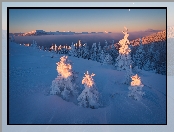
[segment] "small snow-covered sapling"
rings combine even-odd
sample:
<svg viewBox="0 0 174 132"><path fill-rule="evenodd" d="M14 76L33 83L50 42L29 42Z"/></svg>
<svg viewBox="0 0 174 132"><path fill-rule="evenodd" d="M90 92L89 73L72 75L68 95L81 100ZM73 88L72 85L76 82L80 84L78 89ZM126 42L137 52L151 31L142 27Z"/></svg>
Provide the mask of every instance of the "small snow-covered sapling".
<svg viewBox="0 0 174 132"><path fill-rule="evenodd" d="M128 95L130 97L132 97L136 100L140 100L141 99L143 95L145 95L144 91L143 93L142 90L143 85L144 86L141 82L141 79L140 78L137 74L131 77L132 79L131 86L128 87L128 88L130 91Z"/></svg>
<svg viewBox="0 0 174 132"><path fill-rule="evenodd" d="M93 74L89 75L88 70L87 73L83 73L85 74L85 77L83 77L82 84L84 84L85 89L82 92L77 99L79 102L78 104L83 107L88 108L98 108L99 106L99 92L98 92L93 79L92 77L96 74L91 73Z"/></svg>

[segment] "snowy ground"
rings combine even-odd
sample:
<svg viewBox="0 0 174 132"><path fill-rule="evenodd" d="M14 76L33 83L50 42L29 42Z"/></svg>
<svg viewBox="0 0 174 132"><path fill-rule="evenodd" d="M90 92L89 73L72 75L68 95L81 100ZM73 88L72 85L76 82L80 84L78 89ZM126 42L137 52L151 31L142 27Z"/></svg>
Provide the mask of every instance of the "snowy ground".
<svg viewBox="0 0 174 132"><path fill-rule="evenodd" d="M57 55L53 58L51 58L51 53L13 43L10 43L9 64L9 112L9 123L12 124L166 124L166 76L144 71L140 74L138 74L141 78L144 85L143 90L146 94L140 101L136 101L129 97L128 96L128 86L120 83L124 78L125 72L121 71L116 71L113 66L102 66L100 63L89 60L73 57L68 57L73 63L72 67L74 71L78 72L78 79L79 85L83 90L84 86L80 83L87 69L91 75L91 73L97 74L94 77L98 90L101 94L101 101L104 105L102 107L97 109L83 108L78 106L76 102L71 101L67 102L57 95L49 95L50 87L53 80L57 77L56 64L62 55Z"/></svg>

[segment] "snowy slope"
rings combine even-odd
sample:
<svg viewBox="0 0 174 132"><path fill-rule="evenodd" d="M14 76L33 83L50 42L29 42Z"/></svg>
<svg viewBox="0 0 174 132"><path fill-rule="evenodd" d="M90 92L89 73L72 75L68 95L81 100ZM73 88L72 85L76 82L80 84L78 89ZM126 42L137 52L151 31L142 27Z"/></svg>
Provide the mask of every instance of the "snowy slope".
<svg viewBox="0 0 174 132"><path fill-rule="evenodd" d="M75 57L69 57L67 58L73 62L72 68L78 73L78 84L81 88L81 92L84 88L81 82L84 74L87 70L91 73L97 74L93 77L101 96L101 101L103 106L97 109L83 108L78 106L77 102L71 101L67 102L57 95L49 95L50 87L53 80L57 77L56 64L60 59L61 55L56 54L54 58L51 58L51 53L46 51L35 49L14 43L10 43L9 74L10 72L9 81L9 89L10 95L9 99L10 107L9 106L10 114L10 123L13 124L166 124L166 76L144 71L139 75L141 78L144 85L143 90L146 94L140 101L136 101L129 97L128 96L128 85L121 84L120 82L124 79L125 73L124 71L116 71L112 65L101 65L100 63Z"/></svg>

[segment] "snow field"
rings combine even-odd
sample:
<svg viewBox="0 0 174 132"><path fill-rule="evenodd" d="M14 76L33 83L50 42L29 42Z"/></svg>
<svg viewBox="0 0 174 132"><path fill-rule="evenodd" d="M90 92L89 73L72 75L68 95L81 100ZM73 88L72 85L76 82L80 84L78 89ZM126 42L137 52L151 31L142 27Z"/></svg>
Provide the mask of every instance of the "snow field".
<svg viewBox="0 0 174 132"><path fill-rule="evenodd" d="M127 88L130 86L120 83L125 78L125 71L118 71L111 65L101 65L101 63L90 60L69 56L68 59L72 61L72 69L78 73L77 83L80 88L80 93L83 91L84 87L81 83L85 72L88 71L95 74L93 77L98 91L101 95L100 102L101 100L103 106L97 109L84 108L78 106L75 100L66 101L56 95L49 95L51 83L57 76L56 64L63 55L56 54L52 59L51 57L51 53L47 51L43 51L20 45L14 43L10 43L9 74L10 72L9 81L9 88L10 96L9 94L10 123L15 124L166 124L166 76L145 71L142 71L141 74L137 74L141 77L144 86L141 91L145 92L145 96L140 101L136 101L129 97L128 96L129 89Z"/></svg>

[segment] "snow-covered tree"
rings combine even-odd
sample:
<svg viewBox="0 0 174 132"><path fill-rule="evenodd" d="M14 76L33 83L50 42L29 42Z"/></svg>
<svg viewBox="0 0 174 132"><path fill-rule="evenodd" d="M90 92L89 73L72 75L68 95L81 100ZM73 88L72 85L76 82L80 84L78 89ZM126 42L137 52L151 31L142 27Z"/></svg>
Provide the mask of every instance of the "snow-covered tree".
<svg viewBox="0 0 174 132"><path fill-rule="evenodd" d="M65 54L66 48L65 50L65 46L62 46L61 49L61 54Z"/></svg>
<svg viewBox="0 0 174 132"><path fill-rule="evenodd" d="M90 56L91 60L92 60L96 61L97 59L97 48L96 43L93 43L92 47L90 51Z"/></svg>
<svg viewBox="0 0 174 132"><path fill-rule="evenodd" d="M145 52L143 48L142 41L142 39L140 39L140 44L137 50L136 51L135 55L133 55L133 61L138 68L138 69L142 69L144 64L144 61L145 57L144 59L145 53Z"/></svg>
<svg viewBox="0 0 174 132"><path fill-rule="evenodd" d="M108 43L105 39L105 46L103 48L104 53L107 53L108 51L107 52L108 48Z"/></svg>
<svg viewBox="0 0 174 132"><path fill-rule="evenodd" d="M57 54L61 54L61 50L62 46L60 44L58 47Z"/></svg>
<svg viewBox="0 0 174 132"><path fill-rule="evenodd" d="M128 87L128 88L130 91L128 94L129 97L132 97L136 100L140 100L141 99L144 94L145 96L145 92L142 92L142 87L144 86L141 82L141 81L140 77L136 74L136 75L131 77L132 79L131 86Z"/></svg>
<svg viewBox="0 0 174 132"><path fill-rule="evenodd" d="M112 64L113 60L110 54L109 55L107 52L105 56L102 64L106 65L107 64Z"/></svg>
<svg viewBox="0 0 174 132"><path fill-rule="evenodd" d="M96 57L97 62L100 62L100 57L102 49L99 41L98 45L97 58Z"/></svg>
<svg viewBox="0 0 174 132"><path fill-rule="evenodd" d="M78 44L77 53L77 57L80 58L82 57L83 48L81 42L81 40L79 40Z"/></svg>
<svg viewBox="0 0 174 132"><path fill-rule="evenodd" d="M154 43L152 43L148 45L148 48L145 56L143 69L148 71L155 70L155 52L153 51L154 45Z"/></svg>
<svg viewBox="0 0 174 132"><path fill-rule="evenodd" d="M84 50L84 46L81 46L80 49L80 57L83 58Z"/></svg>
<svg viewBox="0 0 174 132"><path fill-rule="evenodd" d="M114 44L114 40L112 40L112 44Z"/></svg>
<svg viewBox="0 0 174 132"><path fill-rule="evenodd" d="M33 40L32 48L33 47L35 49L37 49L37 42Z"/></svg>
<svg viewBox="0 0 174 132"><path fill-rule="evenodd" d="M64 48L65 48L64 54L68 54L69 50L68 51L68 46L66 44Z"/></svg>
<svg viewBox="0 0 174 132"><path fill-rule="evenodd" d="M149 58L145 63L143 67L143 69L147 71L151 71L154 70L154 64L155 66L154 62L150 62Z"/></svg>
<svg viewBox="0 0 174 132"><path fill-rule="evenodd" d="M44 50L44 46L43 47L42 45L41 50Z"/></svg>
<svg viewBox="0 0 174 132"><path fill-rule="evenodd" d="M69 51L69 55L71 56L75 56L76 58L77 55L77 51L76 50L75 43L74 45L72 41L71 49Z"/></svg>
<svg viewBox="0 0 174 132"><path fill-rule="evenodd" d="M101 51L102 50L100 42L98 44L98 51Z"/></svg>
<svg viewBox="0 0 174 132"><path fill-rule="evenodd" d="M55 43L54 49L57 54L57 45Z"/></svg>
<svg viewBox="0 0 174 132"><path fill-rule="evenodd" d="M89 51L87 43L86 42L83 46L83 51L82 58L87 59L89 59Z"/></svg>
<svg viewBox="0 0 174 132"><path fill-rule="evenodd" d="M105 54L103 50L102 50L100 54L100 57L99 62L102 63L103 63L105 58Z"/></svg>
<svg viewBox="0 0 174 132"><path fill-rule="evenodd" d="M45 47L45 51L49 50L47 49L49 48Z"/></svg>
<svg viewBox="0 0 174 132"><path fill-rule="evenodd" d="M77 90L77 86L75 82L75 79L73 74L72 67L70 62L67 58L69 57L66 56L64 56L60 58L60 62L56 63L57 65L57 69L58 75L56 79L52 81L51 91L50 94L57 94L61 95L64 99L68 100L70 95L75 96L77 96L78 92Z"/></svg>
<svg viewBox="0 0 174 132"><path fill-rule="evenodd" d="M83 73L85 74L85 77L83 77L82 84L84 84L85 89L82 92L78 97L77 99L79 102L78 104L83 107L88 108L98 108L99 106L99 92L98 92L96 87L95 84L95 83L92 77L96 74L91 73L93 74L89 75L88 70L87 73Z"/></svg>
<svg viewBox="0 0 174 132"><path fill-rule="evenodd" d="M120 40L119 43L120 46L119 51L119 55L116 59L116 63L115 65L118 70L126 70L132 63L130 52L131 50L129 47L129 43L130 45L128 38L129 34L127 33L128 29L125 27L124 27L126 30L126 32L122 31L124 35L124 39Z"/></svg>
<svg viewBox="0 0 174 132"><path fill-rule="evenodd" d="M109 47L108 52L112 58L117 58L118 56L118 51L115 46L116 45L112 44L109 46L110 48ZM115 63L115 59L113 59L113 63ZM113 39L113 42L112 43L115 41Z"/></svg>
<svg viewBox="0 0 174 132"><path fill-rule="evenodd" d="M81 56L82 51L81 53L82 49L80 46L77 50L77 57L80 58L81 58L82 54Z"/></svg>
<svg viewBox="0 0 174 132"><path fill-rule="evenodd" d="M155 50L156 51L154 56L155 58L155 67L156 73L160 74L165 75L167 71L166 64L167 63L166 50L167 46L166 45L166 41L162 41L164 42L160 42L156 43ZM172 61L169 61L169 65L171 62Z"/></svg>

